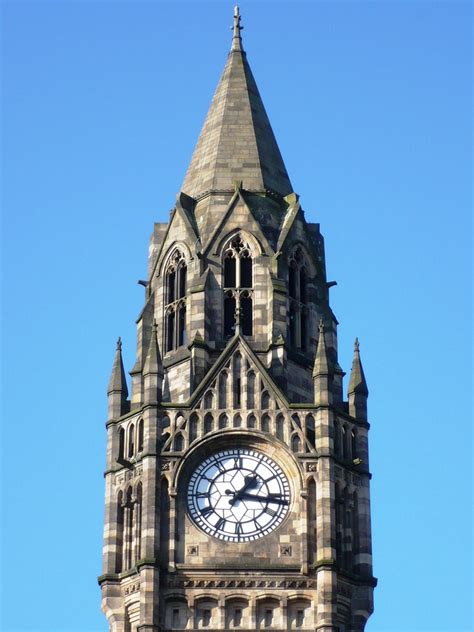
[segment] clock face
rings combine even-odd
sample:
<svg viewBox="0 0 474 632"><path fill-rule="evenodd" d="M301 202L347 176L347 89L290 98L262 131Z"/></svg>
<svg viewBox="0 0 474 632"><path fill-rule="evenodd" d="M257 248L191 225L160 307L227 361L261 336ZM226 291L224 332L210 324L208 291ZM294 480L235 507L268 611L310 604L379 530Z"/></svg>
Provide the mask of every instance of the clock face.
<svg viewBox="0 0 474 632"><path fill-rule="evenodd" d="M241 542L252 541L268 534L280 525L289 510L290 494L288 480L280 467L270 457L251 449L240 448L220 451L206 458L194 471L189 482L187 501L189 514L197 525L208 534L220 539L233 542Z"/></svg>

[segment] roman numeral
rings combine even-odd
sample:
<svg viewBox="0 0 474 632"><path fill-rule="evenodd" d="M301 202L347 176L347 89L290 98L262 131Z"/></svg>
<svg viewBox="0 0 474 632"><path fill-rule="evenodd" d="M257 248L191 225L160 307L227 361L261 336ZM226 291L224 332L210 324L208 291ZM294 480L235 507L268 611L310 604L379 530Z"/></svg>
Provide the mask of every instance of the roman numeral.
<svg viewBox="0 0 474 632"><path fill-rule="evenodd" d="M240 536L243 533L241 523L236 523L235 527L235 531L236 535Z"/></svg>
<svg viewBox="0 0 474 632"><path fill-rule="evenodd" d="M241 456L239 456L235 458L234 463L234 467L238 469L242 469L243 467L243 461Z"/></svg>
<svg viewBox="0 0 474 632"><path fill-rule="evenodd" d="M271 507L266 507L265 512L266 513L273 517L273 516L277 515L277 512L270 508Z"/></svg>
<svg viewBox="0 0 474 632"><path fill-rule="evenodd" d="M213 510L214 509L210 506L206 507L201 510L201 514L204 516L206 516L210 514Z"/></svg>
<svg viewBox="0 0 474 632"><path fill-rule="evenodd" d="M216 529L219 530L223 530L223 525L224 525L226 521L224 518L220 518L215 526Z"/></svg>
<svg viewBox="0 0 474 632"><path fill-rule="evenodd" d="M208 498L209 496L209 492L197 492L196 497L197 498Z"/></svg>

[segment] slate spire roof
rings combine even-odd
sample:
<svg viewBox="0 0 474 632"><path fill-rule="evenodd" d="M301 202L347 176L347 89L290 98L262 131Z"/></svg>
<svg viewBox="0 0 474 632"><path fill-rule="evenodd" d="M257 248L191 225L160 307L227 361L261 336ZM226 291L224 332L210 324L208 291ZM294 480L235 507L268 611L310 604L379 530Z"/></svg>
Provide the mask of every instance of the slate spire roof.
<svg viewBox="0 0 474 632"><path fill-rule="evenodd" d="M263 191L269 189L282 195L287 195L293 191L291 183L254 78L242 46L241 27L241 18L238 7L235 6L232 44L228 59L214 96L182 186L182 191L195 199L207 191L232 190L235 179L243 182L243 189Z"/></svg>

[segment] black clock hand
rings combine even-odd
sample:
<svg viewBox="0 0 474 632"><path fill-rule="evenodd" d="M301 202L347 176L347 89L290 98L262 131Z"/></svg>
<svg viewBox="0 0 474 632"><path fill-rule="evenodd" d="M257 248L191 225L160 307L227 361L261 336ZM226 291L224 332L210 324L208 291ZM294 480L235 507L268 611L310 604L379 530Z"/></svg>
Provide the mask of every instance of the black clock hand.
<svg viewBox="0 0 474 632"><path fill-rule="evenodd" d="M268 496L261 496L244 492L239 496L239 499L244 500L256 500L262 502L282 504L287 505L288 501L277 496L270 495Z"/></svg>
<svg viewBox="0 0 474 632"><path fill-rule="evenodd" d="M256 475L250 475L245 478L245 483L243 487L239 490L235 491L228 489L224 492L228 495L233 495L233 498L229 500L229 504L233 505L236 502L241 499L243 494L245 494L247 490L255 487L258 483L258 479Z"/></svg>

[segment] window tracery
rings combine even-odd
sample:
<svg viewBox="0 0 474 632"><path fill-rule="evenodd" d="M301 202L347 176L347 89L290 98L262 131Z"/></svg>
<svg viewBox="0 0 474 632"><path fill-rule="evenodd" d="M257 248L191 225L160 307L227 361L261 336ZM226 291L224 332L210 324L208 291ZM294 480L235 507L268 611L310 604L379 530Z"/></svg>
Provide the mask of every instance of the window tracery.
<svg viewBox="0 0 474 632"><path fill-rule="evenodd" d="M184 256L181 251L177 250L172 256L165 274L165 345L166 353L186 344L186 300L187 278L187 268Z"/></svg>
<svg viewBox="0 0 474 632"><path fill-rule="evenodd" d="M307 296L308 292L307 283L307 273L305 259L302 250L298 247L292 254L289 259L288 272L289 312L289 341L291 346L306 352L308 345L308 313Z"/></svg>
<svg viewBox="0 0 474 632"><path fill-rule="evenodd" d="M224 251L223 259L224 277L224 337L231 337L238 331L247 336L253 336L253 261L249 244L243 240L242 235L236 235Z"/></svg>

